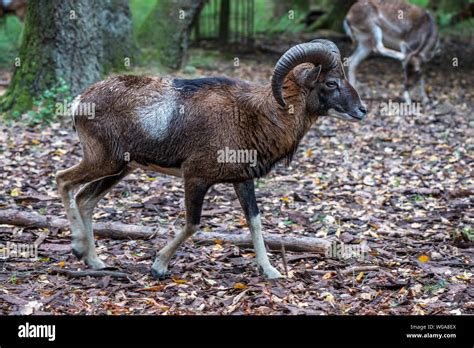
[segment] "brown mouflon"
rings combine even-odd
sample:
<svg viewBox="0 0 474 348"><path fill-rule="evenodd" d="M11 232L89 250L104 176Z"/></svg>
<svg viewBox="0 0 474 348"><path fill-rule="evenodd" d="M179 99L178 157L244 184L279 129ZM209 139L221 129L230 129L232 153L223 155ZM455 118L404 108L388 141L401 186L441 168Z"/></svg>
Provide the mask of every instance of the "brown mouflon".
<svg viewBox="0 0 474 348"><path fill-rule="evenodd" d="M367 112L354 88L346 80L337 47L329 40L315 40L294 46L283 55L276 65L271 84L263 86L228 78L206 78L190 80L129 76L112 77L92 86L75 99L71 114L83 149L83 158L79 164L57 173L56 179L71 227L73 253L94 269L106 267L96 254L92 226L92 212L98 201L117 183L136 168L143 168L184 178L185 196L186 224L182 231L167 245L159 251L152 267L152 274L158 278L164 277L170 260L180 245L196 231L200 222L203 199L210 186L219 183L232 183L248 221L254 244L257 263L266 278L280 278L280 273L269 263L261 231L260 216L255 197L253 179L266 175L275 164L283 160L290 161L302 138L319 116L333 116L349 120L362 120ZM82 185L78 193L73 193Z"/></svg>

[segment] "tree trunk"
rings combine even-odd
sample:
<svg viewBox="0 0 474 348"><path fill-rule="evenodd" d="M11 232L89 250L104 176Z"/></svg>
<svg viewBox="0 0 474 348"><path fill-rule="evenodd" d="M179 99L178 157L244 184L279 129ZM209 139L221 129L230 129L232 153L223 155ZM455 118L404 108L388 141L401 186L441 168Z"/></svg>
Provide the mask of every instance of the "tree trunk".
<svg viewBox="0 0 474 348"><path fill-rule="evenodd" d="M338 32L343 32L343 27L342 23L347 13L350 8L357 0L333 0L327 3L321 8L328 9L328 12L315 22L308 30L327 29Z"/></svg>
<svg viewBox="0 0 474 348"><path fill-rule="evenodd" d="M0 106L0 110L4 111L10 109L23 112L31 108L33 99L38 96L44 91L57 85L60 78L64 79L73 95L78 94L81 90L100 79L101 75L102 51L102 42L100 38L100 34L99 11L99 2L91 0L38 0L29 2L25 23L25 28L14 75L12 81Z"/></svg>
<svg viewBox="0 0 474 348"><path fill-rule="evenodd" d="M288 16L288 12L291 8L291 2L283 1L275 1L273 5L273 17L277 23L283 16Z"/></svg>
<svg viewBox="0 0 474 348"><path fill-rule="evenodd" d="M104 10L100 12L100 22L102 26L103 52L103 68L105 73L111 70L122 70L129 67L137 57L135 53L137 50L133 41L132 22L131 13L128 0L101 0L100 3L104 6Z"/></svg>
<svg viewBox="0 0 474 348"><path fill-rule="evenodd" d="M221 4L219 16L219 40L220 44L224 46L228 44L229 39L230 27L230 0L221 0Z"/></svg>
<svg viewBox="0 0 474 348"><path fill-rule="evenodd" d="M206 0L168 0L166 1L158 1L153 9L141 26L138 39L142 45L152 47L156 50L158 61L164 66L173 69L179 69L185 64L187 57L186 57L191 29L197 17L205 4Z"/></svg>
<svg viewBox="0 0 474 348"><path fill-rule="evenodd" d="M69 88L70 95L74 96L101 78L105 66L107 70L118 67L123 68L133 49L132 25L128 0L36 0L28 2L28 8L19 56L11 83L4 97L0 102L0 111L12 110L20 113L31 109L33 101L46 90L59 86L61 78Z"/></svg>

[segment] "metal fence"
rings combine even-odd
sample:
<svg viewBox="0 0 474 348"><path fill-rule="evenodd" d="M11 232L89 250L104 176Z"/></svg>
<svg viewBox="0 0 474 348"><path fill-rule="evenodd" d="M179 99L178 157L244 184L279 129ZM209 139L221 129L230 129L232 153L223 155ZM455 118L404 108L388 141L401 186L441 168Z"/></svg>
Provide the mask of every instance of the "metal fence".
<svg viewBox="0 0 474 348"><path fill-rule="evenodd" d="M195 23L193 30L192 37L192 42L209 41L218 43L221 45L237 44L249 47L253 45L254 39L254 9L255 5L254 0L209 0L201 12Z"/></svg>

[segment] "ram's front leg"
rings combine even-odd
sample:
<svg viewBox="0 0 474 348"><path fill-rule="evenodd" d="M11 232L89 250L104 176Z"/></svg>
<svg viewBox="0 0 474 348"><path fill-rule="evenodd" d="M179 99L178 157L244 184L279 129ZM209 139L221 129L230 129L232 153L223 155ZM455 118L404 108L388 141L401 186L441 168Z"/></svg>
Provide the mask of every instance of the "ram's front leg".
<svg viewBox="0 0 474 348"><path fill-rule="evenodd" d="M268 258L261 230L261 221L259 212L255 197L254 186L253 180L248 180L244 182L234 184L235 190L246 217L251 233L256 255L256 262L266 278L271 279L275 279L283 277L278 270L271 265Z"/></svg>
<svg viewBox="0 0 474 348"><path fill-rule="evenodd" d="M154 277L160 279L164 279L168 269L169 262L181 245L183 243L197 231L200 221L203 202L206 193L210 186L208 183L198 178L185 178L185 197L186 219L186 224L182 231L175 236L175 238L159 251L151 268L151 272Z"/></svg>

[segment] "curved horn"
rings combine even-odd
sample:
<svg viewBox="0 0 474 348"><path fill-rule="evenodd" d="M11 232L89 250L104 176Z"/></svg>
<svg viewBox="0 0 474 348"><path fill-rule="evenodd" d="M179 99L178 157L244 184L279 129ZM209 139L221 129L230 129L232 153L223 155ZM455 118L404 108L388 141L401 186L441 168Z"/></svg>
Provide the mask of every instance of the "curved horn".
<svg viewBox="0 0 474 348"><path fill-rule="evenodd" d="M282 93L282 87L284 79L290 71L298 65L307 62L317 65L321 65L321 70L328 70L336 67L339 55L339 51L336 45L332 42L328 40L314 40L308 43L305 43L294 46L284 53L275 66L271 84L273 95L277 102L282 106L286 106Z"/></svg>

